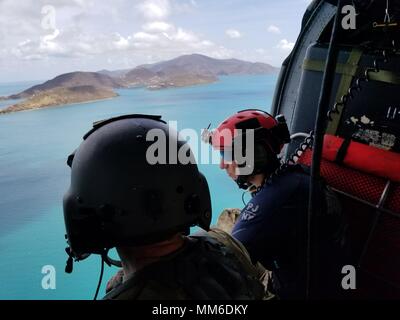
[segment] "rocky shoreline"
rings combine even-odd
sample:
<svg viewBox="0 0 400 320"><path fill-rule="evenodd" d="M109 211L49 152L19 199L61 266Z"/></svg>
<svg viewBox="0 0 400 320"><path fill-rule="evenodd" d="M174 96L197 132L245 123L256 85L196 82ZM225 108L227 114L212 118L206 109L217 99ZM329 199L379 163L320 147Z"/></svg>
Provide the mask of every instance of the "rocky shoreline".
<svg viewBox="0 0 400 320"><path fill-rule="evenodd" d="M0 110L0 114L5 114L15 112L38 109L55 106L69 104L82 103L112 98L119 95L111 90L102 88L98 88L87 86L80 87L60 88L46 91L35 95L22 102L15 104Z"/></svg>

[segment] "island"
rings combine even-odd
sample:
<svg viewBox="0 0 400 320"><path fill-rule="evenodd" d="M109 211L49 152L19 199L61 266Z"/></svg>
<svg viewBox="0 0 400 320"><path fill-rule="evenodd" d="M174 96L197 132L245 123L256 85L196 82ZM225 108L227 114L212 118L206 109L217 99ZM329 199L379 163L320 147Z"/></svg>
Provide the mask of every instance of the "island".
<svg viewBox="0 0 400 320"><path fill-rule="evenodd" d="M82 86L66 87L62 87L51 89L34 94L26 100L16 104L14 104L4 109L0 110L0 114L2 114L20 111L36 109L52 106L68 104L88 102L93 101L110 98L117 96L118 94L113 91L106 88L95 87L87 85Z"/></svg>
<svg viewBox="0 0 400 320"><path fill-rule="evenodd" d="M236 59L215 59L201 54L192 54L178 57L174 59L157 63L138 66L132 69L118 70L113 71L103 70L96 72L84 72L80 71L63 74L19 93L4 97L0 97L0 100L24 99L23 101L12 104L4 109L0 110L0 114L37 109L53 106L94 101L111 98L118 96L114 89L125 88L145 88L149 90L156 90L197 85L212 83L218 81L219 77L225 75L242 75L275 74L279 69L265 63L243 61Z"/></svg>

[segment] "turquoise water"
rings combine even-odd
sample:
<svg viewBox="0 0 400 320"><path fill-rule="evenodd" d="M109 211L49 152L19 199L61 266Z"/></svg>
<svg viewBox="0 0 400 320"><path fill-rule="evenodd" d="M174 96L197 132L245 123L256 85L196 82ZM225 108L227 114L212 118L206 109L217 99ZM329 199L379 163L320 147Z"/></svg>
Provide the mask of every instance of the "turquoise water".
<svg viewBox="0 0 400 320"><path fill-rule="evenodd" d="M62 207L62 198L69 182L69 169L66 164L66 158L80 143L84 134L89 130L92 122L119 115L133 113L161 114L165 120L173 120L178 122L178 130L191 127L199 132L211 122L213 127L235 111L252 107L268 110L270 105L276 80L276 76L229 76L214 84L158 91L147 91L142 89L128 90L118 90L120 96L114 99L4 115L0 117L0 299L92 299L96 287L100 269L100 258L93 255L84 261L74 264L74 272L69 275L64 273L66 259ZM241 193L236 187L215 164L198 165L209 181L213 204L213 222L224 207L242 207ZM43 290L41 283L43 276L41 270L44 265L53 265L56 271L56 289ZM18 91L27 88L27 84L0 85L0 95L14 93L9 91L11 86ZM117 269L106 267L103 283L100 293L103 293L106 281Z"/></svg>
<svg viewBox="0 0 400 320"><path fill-rule="evenodd" d="M18 93L32 86L44 82L42 81L26 81L26 82L4 83L0 83L0 97L7 96ZM0 100L0 110L3 109L8 106L16 103L22 100Z"/></svg>
<svg viewBox="0 0 400 320"><path fill-rule="evenodd" d="M4 83L0 83L0 96L6 96L18 93L34 85L39 84L43 82L45 82L37 80L39 81L34 81L16 82Z"/></svg>

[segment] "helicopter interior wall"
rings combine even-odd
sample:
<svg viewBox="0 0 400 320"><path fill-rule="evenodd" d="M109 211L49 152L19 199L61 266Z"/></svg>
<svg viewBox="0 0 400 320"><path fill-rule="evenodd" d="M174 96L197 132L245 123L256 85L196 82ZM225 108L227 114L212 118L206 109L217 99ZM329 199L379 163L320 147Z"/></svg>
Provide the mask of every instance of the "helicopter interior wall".
<svg viewBox="0 0 400 320"><path fill-rule="evenodd" d="M394 151L400 152L400 142L398 138L400 134L400 97L399 93L400 83L387 83L385 77L384 81L364 81L360 83L360 89L352 91L352 94L345 106L336 131L331 133L363 143ZM299 86L299 94L294 113L291 132L309 132L313 130L323 75L324 62L327 56L328 46L324 44L312 44L307 51L303 67L304 67ZM348 63L350 54L355 50L351 47L343 47L339 49L337 61L341 68L337 66L330 103L331 109L335 101L342 93L337 94L342 77L348 75L350 71L356 72L349 86L354 87L357 77L363 77L366 69L374 67L374 59L380 69L379 75L390 73L391 77L387 81L399 81L400 67L400 56L387 56L387 62L383 60L381 53L373 54L362 54L358 63ZM343 93L348 93L347 87ZM374 72L370 72L371 78Z"/></svg>
<svg viewBox="0 0 400 320"><path fill-rule="evenodd" d="M378 81L363 82L361 91L354 92L354 98L349 101L346 107L343 111L341 120L337 131L337 135L350 138L355 141L357 141L391 151L400 152L400 96L399 94L400 84L397 85ZM399 66L400 57L395 58L391 57L387 63L382 63L380 67L388 73L389 69L392 74L398 75L400 70ZM363 64L364 60L363 58L360 63Z"/></svg>
<svg viewBox="0 0 400 320"><path fill-rule="evenodd" d="M304 68L300 79L298 100L294 109L294 113L291 130L292 133L301 132L305 132L307 133L314 129L315 118L318 106L318 101L322 83L323 71L318 71L304 70ZM325 61L327 54L327 45L313 43L308 48L305 56L305 60L310 61ZM340 63L345 63L348 58L350 50L340 50L337 61ZM337 92L338 87L340 80L340 74L336 73L334 79L332 93ZM333 104L335 98L333 94L330 103Z"/></svg>
<svg viewBox="0 0 400 320"><path fill-rule="evenodd" d="M366 144L372 150L378 147L399 156L400 124L400 54L393 55L393 46L398 47L400 35L398 27L389 30L372 28L374 23L382 23L385 14L388 10L393 21L400 21L400 0L390 1L389 11L386 0L355 0L357 11L357 30L345 32L340 40L341 46L338 53L338 63L342 65L336 72L332 90L331 105L340 96L337 92L343 92L344 85L340 85L344 73L343 69L350 69L357 79L368 68L374 68L374 59L378 62L379 68L384 71L379 79L361 83L361 90L352 90L352 96L346 104L341 117L334 127L329 127L329 133ZM351 244L353 263L357 268L357 290L352 298L400 298L400 259L398 255L400 247L400 185L398 180L386 179L350 166L322 158L321 174L330 186L335 189L340 199L349 224L349 240ZM336 8L327 2L321 0L310 16L308 12L300 35L292 52L286 61L278 82L272 110L274 115L285 114L291 133L308 132L313 129L317 110L325 59L327 55L327 46L331 33L331 19ZM349 60L354 48L360 44L373 49L385 47L390 54L388 61L383 61L382 50L371 50L360 55L355 67L342 67ZM300 157L299 162L310 166L312 152L309 150ZM299 140L294 140L286 151L286 156L291 155L299 145ZM320 60L320 63L309 64L307 69L303 68L305 60ZM387 170L398 170L397 166L388 168L385 160L383 164ZM376 161L369 161L372 167L376 168ZM376 210L379 205L387 211ZM349 86L357 83L353 78ZM345 148L344 156L349 154Z"/></svg>
<svg viewBox="0 0 400 320"><path fill-rule="evenodd" d="M348 166L344 163L322 159L321 174L338 193L349 224L348 234L352 249L353 264L358 266L360 277L359 286L354 298L400 298L400 260L397 254L400 247L400 187L398 179L384 179L359 168ZM348 85L355 88L356 79L365 76L365 70L370 70L368 74L369 80L360 82L360 88L351 92L351 96L345 104L339 120L330 134L361 143L371 150L379 150L384 154L382 163L387 171L398 172L398 162L388 167L389 163L386 157L390 154L399 157L400 119L400 56L387 49L387 57L383 59L382 50L370 50L362 53L358 50L357 62L348 60L357 49L343 45L338 52L338 59L330 106L342 94L337 94L343 74L353 78ZM292 132L307 132L313 129L323 74L324 61L327 55L327 45L313 44L308 48L304 63L304 68L299 86L299 94L293 118ZM363 163L375 169L379 166L375 157L370 157ZM310 154L306 162L305 152L299 161L307 166L311 164ZM381 212L376 210L378 203L392 212ZM341 88L342 92L349 94L348 88ZM351 156L349 147L346 152L346 157ZM388 195L384 196L387 185L389 191ZM328 125L328 132L333 127ZM360 157L367 155L361 152ZM366 200L370 205L361 202ZM374 61L380 72L374 66Z"/></svg>
<svg viewBox="0 0 400 320"><path fill-rule="evenodd" d="M396 179L389 184L387 177L379 176L360 170L356 170L352 167L339 164L330 160L326 156L322 158L321 169L321 174L330 187L335 191L340 200L347 223L347 243L351 260L348 262L357 268L357 290L349 294L349 298L372 298L377 299L392 298L400 298L400 258L398 254L400 247L400 184L397 178L391 174L391 178ZM310 167L312 154L312 150L306 150L299 159L299 163ZM350 157L360 151L349 147ZM380 150L380 160L384 160L386 151ZM363 146L362 149L369 149L377 151L376 147ZM328 144L324 144L324 149L329 150ZM400 154L393 153L395 158L400 157ZM392 164L398 167L398 161ZM356 156L360 161L360 155Z"/></svg>
<svg viewBox="0 0 400 320"><path fill-rule="evenodd" d="M311 3L304 15L302 23L302 28L294 48L282 67L281 72L276 88L272 105L272 115L283 114L286 118L291 133L295 133L299 131L298 119L295 119L295 115L301 90L299 85L301 81L302 73L302 67L307 48L313 43L318 42L325 43L329 42L333 17L335 13L337 1L333 1L319 0ZM400 34L397 27L386 32L383 28L372 29L373 22L382 23L387 8L393 21L398 21L400 18L400 0L396 0L390 1L390 6L386 8L387 2L379 0L354 0L350 3L356 7L357 13L357 26L356 30L347 30L340 41L350 45L363 44L383 43L388 38L394 39L399 44ZM296 141L285 149L285 156L291 155L298 145L298 141ZM362 59L368 59L368 57L362 57ZM314 117L315 113L310 112ZM306 118L305 123L309 122ZM308 125L307 128L313 126Z"/></svg>

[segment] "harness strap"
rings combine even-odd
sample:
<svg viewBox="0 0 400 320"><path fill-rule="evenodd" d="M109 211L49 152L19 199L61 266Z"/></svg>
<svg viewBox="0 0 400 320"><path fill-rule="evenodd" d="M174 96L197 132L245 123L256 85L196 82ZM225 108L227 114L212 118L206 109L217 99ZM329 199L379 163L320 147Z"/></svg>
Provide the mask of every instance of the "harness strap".
<svg viewBox="0 0 400 320"><path fill-rule="evenodd" d="M336 163L338 164L342 164L346 155L351 142L351 139L345 139L338 150L335 160Z"/></svg>

